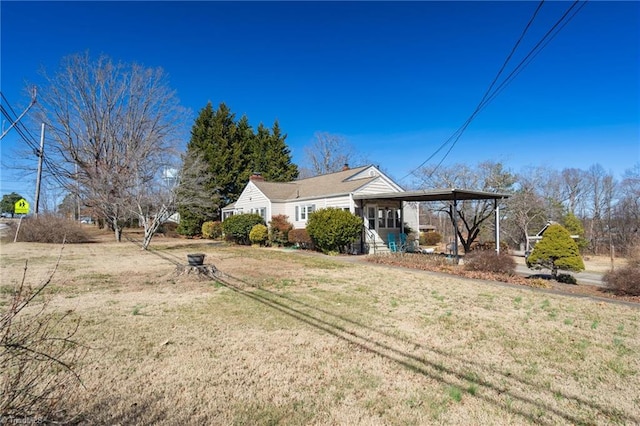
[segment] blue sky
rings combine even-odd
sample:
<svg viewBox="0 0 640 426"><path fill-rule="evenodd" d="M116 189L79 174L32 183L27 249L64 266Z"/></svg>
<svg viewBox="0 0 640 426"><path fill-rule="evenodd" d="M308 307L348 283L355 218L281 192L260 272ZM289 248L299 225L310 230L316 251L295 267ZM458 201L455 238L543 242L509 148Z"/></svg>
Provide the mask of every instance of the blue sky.
<svg viewBox="0 0 640 426"><path fill-rule="evenodd" d="M193 119L207 102L225 102L238 117L245 113L254 128L261 122L270 127L277 118L298 165L304 164L304 147L312 142L314 133L321 131L343 135L363 155L400 180L432 154L471 114L539 3L535 2L32 2L1 1L0 89L17 111L28 103L24 82L39 83L39 69L55 70L63 56L88 51L93 55L108 54L112 59L164 68L184 107L191 108ZM597 162L618 177L640 160L640 2L598 2L590 1L518 76L477 117L442 164L499 160L516 172L527 166L574 167L585 169ZM24 144L13 131L0 142L2 161L0 180L2 194L15 190L32 199L34 177L5 167L16 160ZM547 1L506 71L514 67L572 3ZM23 159L35 168L35 157Z"/></svg>

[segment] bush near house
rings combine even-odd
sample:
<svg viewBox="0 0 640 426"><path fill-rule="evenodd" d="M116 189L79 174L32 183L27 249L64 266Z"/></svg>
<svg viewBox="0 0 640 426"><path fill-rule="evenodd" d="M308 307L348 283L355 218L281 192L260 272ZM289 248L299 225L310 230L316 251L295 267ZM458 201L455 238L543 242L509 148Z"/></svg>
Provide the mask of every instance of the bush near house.
<svg viewBox="0 0 640 426"><path fill-rule="evenodd" d="M442 236L439 232L431 231L429 232L420 233L420 245L431 246L435 246L440 243L442 242Z"/></svg>
<svg viewBox="0 0 640 426"><path fill-rule="evenodd" d="M179 224L177 228L177 232L181 235L192 237L200 234L202 227L203 222L204 222L202 218L189 215L181 215Z"/></svg>
<svg viewBox="0 0 640 426"><path fill-rule="evenodd" d="M603 280L607 287L619 293L636 296L640 296L640 245L634 249L631 250L631 256L626 265L609 272L604 275Z"/></svg>
<svg viewBox="0 0 640 426"><path fill-rule="evenodd" d="M272 245L277 246L283 246L289 244L288 233L293 229L293 225L288 220L288 216L284 215L277 215L272 217L269 226L269 239Z"/></svg>
<svg viewBox="0 0 640 426"><path fill-rule="evenodd" d="M325 253L334 252L344 253L346 246L354 242L360 235L363 223L361 218L354 215L348 211L336 208L327 208L318 210L310 214L306 229L316 247Z"/></svg>
<svg viewBox="0 0 640 426"><path fill-rule="evenodd" d="M512 256L504 252L500 252L499 254L492 250L476 250L464 255L464 269L471 271L479 271L505 274L510 275L515 275L516 263Z"/></svg>
<svg viewBox="0 0 640 426"><path fill-rule="evenodd" d="M552 224L546 229L541 240L535 245L533 250L527 259L527 266L536 269L541 269L543 268L551 270L553 277L557 278L559 269L577 272L584 270L584 264L577 244L571 237L569 231L559 224Z"/></svg>
<svg viewBox="0 0 640 426"><path fill-rule="evenodd" d="M222 223L219 221L207 221L202 224L201 232L203 237L209 239L221 238L223 232L222 227Z"/></svg>
<svg viewBox="0 0 640 426"><path fill-rule="evenodd" d="M264 219L258 214L237 214L239 215L234 215L226 219L222 224L223 231L226 238L241 245L247 245L250 243L250 239L249 235L253 227L258 224L265 225Z"/></svg>
<svg viewBox="0 0 640 426"><path fill-rule="evenodd" d="M310 237L306 229L291 229L288 234L288 242L297 246L304 249L313 249L313 242Z"/></svg>
<svg viewBox="0 0 640 426"><path fill-rule="evenodd" d="M249 238L252 244L264 245L268 238L268 228L264 225L258 224L253 226L249 234Z"/></svg>

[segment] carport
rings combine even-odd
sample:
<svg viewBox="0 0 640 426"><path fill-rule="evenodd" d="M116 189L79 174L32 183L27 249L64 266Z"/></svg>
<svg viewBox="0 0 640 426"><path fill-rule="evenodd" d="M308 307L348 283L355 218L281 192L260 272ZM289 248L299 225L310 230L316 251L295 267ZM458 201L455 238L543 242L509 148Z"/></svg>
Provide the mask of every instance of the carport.
<svg viewBox="0 0 640 426"><path fill-rule="evenodd" d="M500 249L500 213L499 201L508 198L510 194L468 190L452 188L453 189L425 190L398 192L367 194L354 194L352 199L370 202L377 201L400 201L401 203L408 202L426 202L449 201L454 233L454 242L453 253L456 263L459 261L458 242L457 232L458 226L458 219L457 207L458 201L475 200L494 200L495 228L496 251L499 253Z"/></svg>

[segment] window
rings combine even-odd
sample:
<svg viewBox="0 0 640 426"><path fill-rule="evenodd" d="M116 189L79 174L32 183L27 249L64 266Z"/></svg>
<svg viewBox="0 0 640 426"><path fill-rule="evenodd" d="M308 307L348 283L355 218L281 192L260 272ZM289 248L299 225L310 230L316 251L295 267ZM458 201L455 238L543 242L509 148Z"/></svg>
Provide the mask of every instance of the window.
<svg viewBox="0 0 640 426"><path fill-rule="evenodd" d="M376 208L374 207L368 207L368 225L369 229L375 229L376 213Z"/></svg>
<svg viewBox="0 0 640 426"><path fill-rule="evenodd" d="M295 210L296 221L305 221L308 219L308 215L314 211L315 211L315 206L314 204L310 204L308 205L297 206L296 205Z"/></svg>
<svg viewBox="0 0 640 426"><path fill-rule="evenodd" d="M378 228L384 228L386 227L385 210L381 209L379 209L378 212Z"/></svg>
<svg viewBox="0 0 640 426"><path fill-rule="evenodd" d="M383 209L378 209L378 227L390 229L399 228L401 222L400 218L401 212L399 209L391 208L387 208Z"/></svg>
<svg viewBox="0 0 640 426"><path fill-rule="evenodd" d="M262 207L258 208L252 208L251 211L252 214L259 214L262 218L266 220L266 207Z"/></svg>

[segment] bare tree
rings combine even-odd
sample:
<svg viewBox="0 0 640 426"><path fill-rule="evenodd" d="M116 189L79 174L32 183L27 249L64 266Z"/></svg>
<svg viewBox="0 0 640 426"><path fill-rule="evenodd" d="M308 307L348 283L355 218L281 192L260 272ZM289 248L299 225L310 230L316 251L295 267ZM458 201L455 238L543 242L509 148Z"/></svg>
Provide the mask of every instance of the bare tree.
<svg viewBox="0 0 640 426"><path fill-rule="evenodd" d="M309 172L302 171L303 175L309 175L313 176L336 172L341 170L346 165L360 163L364 162L364 158L357 153L352 145L342 136L325 132L317 132L314 136L315 140L311 145L305 148L305 155L311 169Z"/></svg>
<svg viewBox="0 0 640 426"><path fill-rule="evenodd" d="M604 241L609 239L607 236L607 229L610 229L611 212L614 201L616 187L616 183L612 175L606 172L600 164L595 164L589 168L586 173L589 201L587 205L587 210L591 217L588 228L589 237L593 251L597 255Z"/></svg>
<svg viewBox="0 0 640 426"><path fill-rule="evenodd" d="M539 193L539 189L537 183L540 179L539 175L540 169L530 169L519 174L517 178L517 182L518 188L506 202L507 218L509 219L503 228L503 230L509 237L513 243L520 244L524 239L525 247L529 247L529 237L534 230L537 231L546 223L548 217L543 197Z"/></svg>
<svg viewBox="0 0 640 426"><path fill-rule="evenodd" d="M145 231L141 249L146 250L159 227L175 214L180 206L188 206L192 208L209 210L218 208L217 198L212 191L208 190L207 186L212 180L212 174L201 156L190 156L186 155L181 168L169 166L164 167L162 175L151 181L145 186L137 188L131 193L132 205L134 209L132 213L136 214Z"/></svg>
<svg viewBox="0 0 640 426"><path fill-rule="evenodd" d="M577 214L579 206L583 204L583 200L586 189L586 183L584 171L574 168L568 168L561 171L561 189L563 197L563 201L566 205L567 211L570 213Z"/></svg>
<svg viewBox="0 0 640 426"><path fill-rule="evenodd" d="M473 169L463 164L458 164L447 167L429 167L422 169L425 183L432 188L460 188L493 192L501 192L510 191L515 181L515 177L508 171L504 169L501 163L487 161L479 164ZM462 226L457 229L457 235L464 248L465 252L471 251L471 247L478 237L486 221L494 214L494 200L467 200L457 202L457 208L455 212L449 204L441 204L439 210L449 215L452 221L455 213L460 218Z"/></svg>
<svg viewBox="0 0 640 426"><path fill-rule="evenodd" d="M56 177L71 193L81 196L87 206L100 214L114 231L116 240L120 241L124 219L130 218L132 209L137 210L136 206L142 195L176 154L175 147L184 116L174 92L169 88L165 74L161 69L149 69L136 64L115 63L104 55L93 61L87 53L64 58L60 70L52 76L44 75L47 86L41 93L41 119L49 125L49 135L56 142L52 149L55 160L49 160L47 164Z"/></svg>

